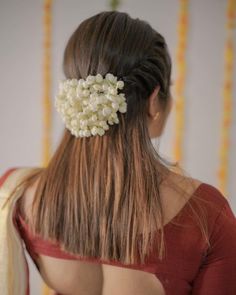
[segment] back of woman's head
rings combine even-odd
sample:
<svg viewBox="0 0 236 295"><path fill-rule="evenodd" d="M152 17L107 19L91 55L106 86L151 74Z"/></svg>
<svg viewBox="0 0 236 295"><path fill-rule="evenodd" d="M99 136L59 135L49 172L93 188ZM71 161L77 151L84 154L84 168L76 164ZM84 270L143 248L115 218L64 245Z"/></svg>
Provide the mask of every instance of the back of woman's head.
<svg viewBox="0 0 236 295"><path fill-rule="evenodd" d="M148 102L148 98L151 94L156 86L160 84L160 89L158 96L164 111L168 105L171 73L171 62L166 43L163 37L151 27L148 23L137 18L133 19L127 13L114 11L106 11L95 15L83 21L71 36L67 44L64 54L64 72L67 78L86 78L89 74L94 75L100 73L103 77L108 72L112 73L125 82L125 86L122 91L126 95L128 106L128 112L122 117L125 117L125 128L128 133L136 127L140 127L138 122L142 121L142 125L147 126L146 122ZM120 129L120 126L115 126L111 129Z"/></svg>
<svg viewBox="0 0 236 295"><path fill-rule="evenodd" d="M125 83L122 91L125 95L127 103L127 113L118 113L119 123L110 126L103 136L95 136L76 138L66 129L59 145L48 165L41 171L40 180L33 204L33 230L46 238L54 239L60 242L66 251L84 256L96 257L109 260L115 259L125 263L137 262L139 258L143 260L154 240L158 226L162 229L163 215L158 187L168 171L163 164L160 157L153 147L148 131L148 122L147 117L148 99L156 86L160 86L158 96L162 110L166 110L170 96L171 61L164 38L146 22L139 19L133 19L127 13L114 11L106 11L95 15L83 21L69 39L64 54L64 71L66 78L85 78L89 75L112 73ZM158 244L159 254L163 252L163 240Z"/></svg>

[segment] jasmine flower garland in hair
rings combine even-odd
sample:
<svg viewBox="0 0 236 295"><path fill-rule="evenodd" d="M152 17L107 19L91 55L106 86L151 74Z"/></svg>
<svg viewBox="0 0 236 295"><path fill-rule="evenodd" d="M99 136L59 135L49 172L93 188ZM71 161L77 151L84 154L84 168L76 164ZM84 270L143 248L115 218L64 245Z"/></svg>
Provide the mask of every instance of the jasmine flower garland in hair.
<svg viewBox="0 0 236 295"><path fill-rule="evenodd" d="M107 73L104 79L101 74L87 76L86 80L82 79L69 79L62 81L59 86L59 92L55 100L55 106L66 126L71 132L71 133L77 137L86 137L98 135L104 135L105 131L109 129L109 125L118 124L119 120L117 115L117 111L124 113L127 111L127 105L124 93L118 93L118 89L123 89L124 85L123 81L117 81L117 77L110 73Z"/></svg>

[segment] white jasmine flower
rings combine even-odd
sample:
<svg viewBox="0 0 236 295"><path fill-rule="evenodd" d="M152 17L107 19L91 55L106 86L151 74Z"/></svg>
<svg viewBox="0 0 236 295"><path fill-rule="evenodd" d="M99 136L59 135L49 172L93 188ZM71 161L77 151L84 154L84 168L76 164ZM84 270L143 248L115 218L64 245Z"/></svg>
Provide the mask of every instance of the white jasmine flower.
<svg viewBox="0 0 236 295"><path fill-rule="evenodd" d="M103 80L103 78L101 74L97 74L95 78L97 83L101 83Z"/></svg>
<svg viewBox="0 0 236 295"><path fill-rule="evenodd" d="M90 75L86 78L86 82L90 85L94 83L96 79L95 78L94 76Z"/></svg>
<svg viewBox="0 0 236 295"><path fill-rule="evenodd" d="M102 89L105 93L107 91L109 86L108 87L107 83L103 83L102 88Z"/></svg>
<svg viewBox="0 0 236 295"><path fill-rule="evenodd" d="M123 113L127 112L127 106L125 105L119 107L119 112Z"/></svg>
<svg viewBox="0 0 236 295"><path fill-rule="evenodd" d="M89 90L85 90L82 92L83 96L87 97L88 95L89 97L90 91Z"/></svg>
<svg viewBox="0 0 236 295"><path fill-rule="evenodd" d="M105 132L103 128L98 128L98 131L97 131L100 136L104 135Z"/></svg>
<svg viewBox="0 0 236 295"><path fill-rule="evenodd" d="M91 131L87 129L88 130L84 130L84 136L89 137L91 135Z"/></svg>
<svg viewBox="0 0 236 295"><path fill-rule="evenodd" d="M59 87L59 92L56 97L55 106L67 128L71 131L71 133L77 137L86 137L98 135L104 135L105 131L109 129L109 125L118 124L119 122L117 112L125 113L127 110L127 105L124 93L118 93L117 89L121 89L125 86L123 81L117 81L117 77L110 73L107 73L104 79L100 73L95 76L91 75L87 76L86 80L82 79L77 80L75 79L68 79L60 82Z"/></svg>
<svg viewBox="0 0 236 295"><path fill-rule="evenodd" d="M93 127L92 127L91 131L92 135L97 135L97 127L95 126Z"/></svg>
<svg viewBox="0 0 236 295"><path fill-rule="evenodd" d="M78 85L81 87L83 87L83 83L86 81L84 79L80 79L78 82Z"/></svg>
<svg viewBox="0 0 236 295"><path fill-rule="evenodd" d="M95 104L90 104L90 108L92 112L96 112L98 109L98 108L97 104L93 103Z"/></svg>
<svg viewBox="0 0 236 295"><path fill-rule="evenodd" d="M101 96L97 96L96 101L97 104L102 104L103 102L103 97Z"/></svg>
<svg viewBox="0 0 236 295"><path fill-rule="evenodd" d="M88 85L87 81L84 81L82 85L84 89L85 87L85 89L89 88L89 83Z"/></svg>
<svg viewBox="0 0 236 295"><path fill-rule="evenodd" d="M117 84L117 88L122 89L123 89L124 85L124 82L122 81L118 81Z"/></svg>
<svg viewBox="0 0 236 295"><path fill-rule="evenodd" d="M95 84L92 86L94 90L99 91L103 90L102 89L101 85L97 84Z"/></svg>
<svg viewBox="0 0 236 295"><path fill-rule="evenodd" d="M78 133L79 136L82 137L84 136L83 130L79 130Z"/></svg>
<svg viewBox="0 0 236 295"><path fill-rule="evenodd" d="M97 121L97 115L92 115L91 118L92 121L95 122Z"/></svg>
<svg viewBox="0 0 236 295"><path fill-rule="evenodd" d="M104 117L111 114L112 110L108 107L105 107L102 112L103 112Z"/></svg>
<svg viewBox="0 0 236 295"><path fill-rule="evenodd" d="M74 128L75 125L76 127L78 123L77 120L73 119L71 122L71 124Z"/></svg>
<svg viewBox="0 0 236 295"><path fill-rule="evenodd" d="M106 79L107 80L108 80L113 83L116 83L116 79L113 74L109 73L107 73L105 77Z"/></svg>
<svg viewBox="0 0 236 295"><path fill-rule="evenodd" d="M119 108L119 104L115 102L112 102L112 107L116 112Z"/></svg>

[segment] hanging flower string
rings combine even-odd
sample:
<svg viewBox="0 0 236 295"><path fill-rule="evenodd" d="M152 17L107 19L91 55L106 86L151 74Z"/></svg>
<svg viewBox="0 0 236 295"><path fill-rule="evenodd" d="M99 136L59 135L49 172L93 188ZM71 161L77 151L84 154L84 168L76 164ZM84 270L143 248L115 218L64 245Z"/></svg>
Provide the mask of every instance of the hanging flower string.
<svg viewBox="0 0 236 295"><path fill-rule="evenodd" d="M51 74L51 21L52 15L51 11L52 7L52 0L44 0L43 26L44 30L43 51L43 136L42 145L43 143L42 150L42 162L43 166L46 166L49 160L50 156L51 140L52 125L52 121L51 92L51 79L52 81Z"/></svg>
<svg viewBox="0 0 236 295"><path fill-rule="evenodd" d="M223 111L221 129L220 149L219 153L220 159L218 174L217 174L219 181L219 189L226 195L228 196L227 187L229 164L230 140L230 134L232 118L233 102L233 73L234 51L234 45L233 41L234 39L233 35L235 26L236 8L236 0L228 0L227 9L227 13L226 32L227 34L226 39L224 60L225 60L224 70L224 74L223 99Z"/></svg>
<svg viewBox="0 0 236 295"><path fill-rule="evenodd" d="M183 145L184 123L184 112L185 108L184 103L185 103L184 90L185 86L186 66L185 56L186 54L186 45L188 21L188 4L189 6L188 0L180 0L179 2L180 4L179 21L177 29L178 31L178 42L176 56L176 62L177 74L175 82L175 92L176 104L175 113L176 111L175 118L175 125L174 148L174 157L176 161L181 161L183 157Z"/></svg>
<svg viewBox="0 0 236 295"><path fill-rule="evenodd" d="M117 10L117 9L120 5L120 0L110 0L110 4L109 2L111 10Z"/></svg>
<svg viewBox="0 0 236 295"><path fill-rule="evenodd" d="M52 0L44 0L43 13L43 32L44 36L43 45L43 101L43 136L42 145L43 143L42 150L42 165L45 166L47 165L50 157L51 140L52 124L52 119L51 96L51 79L52 81L51 72L51 30L52 8ZM43 283L43 295L51 295L55 294L53 290L49 289L47 285Z"/></svg>

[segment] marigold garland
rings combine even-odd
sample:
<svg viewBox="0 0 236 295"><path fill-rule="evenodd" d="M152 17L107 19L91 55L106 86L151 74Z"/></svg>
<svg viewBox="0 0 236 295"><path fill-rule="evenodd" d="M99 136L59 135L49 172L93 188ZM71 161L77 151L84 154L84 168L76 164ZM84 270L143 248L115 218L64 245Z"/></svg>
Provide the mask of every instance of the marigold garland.
<svg viewBox="0 0 236 295"><path fill-rule="evenodd" d="M46 166L49 160L50 156L51 140L52 122L52 118L51 113L52 113L51 100L51 18L52 0L44 0L44 5L43 24L44 30L43 53L43 141L42 162L43 166Z"/></svg>
<svg viewBox="0 0 236 295"><path fill-rule="evenodd" d="M110 0L110 4L109 2L111 10L117 10L117 9L120 5L120 0Z"/></svg>
<svg viewBox="0 0 236 295"><path fill-rule="evenodd" d="M43 143L42 150L42 165L45 166L47 165L51 154L51 144L52 122L52 118L51 95L51 83L52 79L51 74L51 31L52 9L52 0L44 0L43 15L43 32L44 36L43 45L43 136L42 145ZM53 291L49 289L47 285L43 283L43 295L52 295Z"/></svg>
<svg viewBox="0 0 236 295"><path fill-rule="evenodd" d="M227 188L228 175L229 163L230 139L230 134L232 117L233 101L233 71L234 53L233 30L235 26L236 8L236 0L228 0L226 15L227 18L226 23L226 38L224 60L224 74L223 97L223 109L221 130L220 149L219 156L220 158L219 169L217 174L219 182L219 188L223 194L228 195Z"/></svg>
<svg viewBox="0 0 236 295"><path fill-rule="evenodd" d="M183 156L183 151L182 153L183 145L184 121L184 114L185 108L184 104L185 102L184 91L186 71L186 62L185 58L186 52L186 44L188 23L189 1L187 0L180 0L179 22L177 26L178 38L178 42L176 54L176 65L177 73L175 81L175 89L174 87L176 101L175 114L175 125L174 148L174 157L177 162L181 161Z"/></svg>

